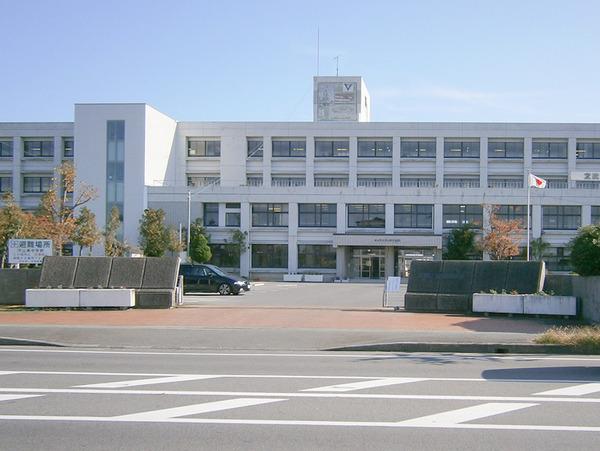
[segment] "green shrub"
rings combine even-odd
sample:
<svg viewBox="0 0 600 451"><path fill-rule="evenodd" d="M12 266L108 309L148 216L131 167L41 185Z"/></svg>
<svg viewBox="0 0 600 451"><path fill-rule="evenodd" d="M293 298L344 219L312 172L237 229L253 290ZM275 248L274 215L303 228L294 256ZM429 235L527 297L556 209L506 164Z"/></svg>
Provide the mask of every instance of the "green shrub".
<svg viewBox="0 0 600 451"><path fill-rule="evenodd" d="M589 276L600 275L600 225L591 225L580 228L576 236L570 243L571 253L571 263L574 271L583 276Z"/></svg>

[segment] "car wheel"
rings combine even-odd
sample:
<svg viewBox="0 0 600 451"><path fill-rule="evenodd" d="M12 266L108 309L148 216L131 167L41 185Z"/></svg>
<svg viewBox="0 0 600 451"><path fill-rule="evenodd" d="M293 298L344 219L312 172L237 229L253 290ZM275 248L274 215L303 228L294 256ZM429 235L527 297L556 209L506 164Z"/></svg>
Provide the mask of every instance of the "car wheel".
<svg viewBox="0 0 600 451"><path fill-rule="evenodd" d="M228 284L224 283L223 283L218 287L218 291L220 295L227 295L231 294L231 288Z"/></svg>

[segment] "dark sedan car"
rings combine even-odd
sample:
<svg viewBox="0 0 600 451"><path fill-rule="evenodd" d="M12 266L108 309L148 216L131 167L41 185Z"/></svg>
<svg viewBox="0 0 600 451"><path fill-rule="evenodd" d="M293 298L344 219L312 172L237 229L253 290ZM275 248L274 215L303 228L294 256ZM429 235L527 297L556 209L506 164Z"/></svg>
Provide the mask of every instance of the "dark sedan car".
<svg viewBox="0 0 600 451"><path fill-rule="evenodd" d="M228 294L238 295L241 290L249 291L250 285L248 281L226 273L218 267L210 264L184 264L180 266L180 274L184 279L184 293L193 292L217 292L221 295L230 295Z"/></svg>

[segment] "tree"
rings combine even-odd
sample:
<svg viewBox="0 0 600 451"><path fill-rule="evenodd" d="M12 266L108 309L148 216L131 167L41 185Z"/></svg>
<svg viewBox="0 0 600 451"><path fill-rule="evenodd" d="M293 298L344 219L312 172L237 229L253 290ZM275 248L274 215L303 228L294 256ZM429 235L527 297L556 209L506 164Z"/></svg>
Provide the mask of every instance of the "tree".
<svg viewBox="0 0 600 451"><path fill-rule="evenodd" d="M209 242L208 236L199 219L191 224L190 237L190 247L188 253L192 261L198 263L207 263L212 257L212 253L208 244Z"/></svg>
<svg viewBox="0 0 600 451"><path fill-rule="evenodd" d="M139 229L140 235L140 245L145 256L162 257L169 247L169 232L164 223L165 217L165 212L161 209L153 209L149 208L144 210Z"/></svg>
<svg viewBox="0 0 600 451"><path fill-rule="evenodd" d="M490 210L489 218L490 222L490 228L482 240L482 249L490 254L493 260L504 260L514 256L519 255L519 251L520 235L522 231L522 222L518 219L508 220L504 220L498 217L495 210Z"/></svg>
<svg viewBox="0 0 600 451"><path fill-rule="evenodd" d="M75 228L72 237L73 242L80 246L79 255L81 255L82 249L87 246L89 249L88 255L91 255L92 247L101 240L101 234L97 227L94 213L86 207L83 207L75 221Z"/></svg>
<svg viewBox="0 0 600 451"><path fill-rule="evenodd" d="M105 242L105 255L114 257L121 256L125 256L130 251L130 247L125 242L118 239L118 234L122 224L118 207L114 206L111 210L109 221L107 223L104 234Z"/></svg>
<svg viewBox="0 0 600 451"><path fill-rule="evenodd" d="M466 224L458 228L453 229L448 238L446 253L442 256L445 260L468 260L470 255L476 252L475 238L475 234L470 225Z"/></svg>
<svg viewBox="0 0 600 451"><path fill-rule="evenodd" d="M23 212L21 208L15 203L12 193L6 193L3 197L4 206L0 211L0 251L2 255L1 267L3 267L6 258L8 242L11 239L21 237L27 226L27 214Z"/></svg>
<svg viewBox="0 0 600 451"><path fill-rule="evenodd" d="M52 239L56 252L61 255L64 244L70 241L76 228L74 211L96 197L96 190L84 182L76 183L76 172L72 162L63 162L56 170L56 175L52 180L52 186L42 197L35 219L37 226L44 236L37 237Z"/></svg>
<svg viewBox="0 0 600 451"><path fill-rule="evenodd" d="M537 261L541 261L546 255L546 251L551 247L549 242L544 241L542 237L538 237L540 238L535 239L530 242L530 246L531 256L533 260Z"/></svg>
<svg viewBox="0 0 600 451"><path fill-rule="evenodd" d="M179 235L176 229L172 227L168 227L168 243L167 250L173 253L178 253L183 251L184 246L179 237Z"/></svg>
<svg viewBox="0 0 600 451"><path fill-rule="evenodd" d="M600 225L591 225L580 228L575 238L571 239L570 246L571 253L570 255L573 270L582 276L595 276L600 275Z"/></svg>

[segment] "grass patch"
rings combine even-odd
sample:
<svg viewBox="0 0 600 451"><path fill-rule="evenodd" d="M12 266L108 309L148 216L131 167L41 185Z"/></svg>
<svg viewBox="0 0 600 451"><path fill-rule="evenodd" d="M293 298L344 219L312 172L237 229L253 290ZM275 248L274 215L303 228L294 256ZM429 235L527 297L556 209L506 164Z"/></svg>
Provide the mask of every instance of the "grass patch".
<svg viewBox="0 0 600 451"><path fill-rule="evenodd" d="M592 326L561 326L551 328L535 339L534 341L539 344L555 344L571 346L576 350L584 353L593 354L600 354L600 326L594 325Z"/></svg>

